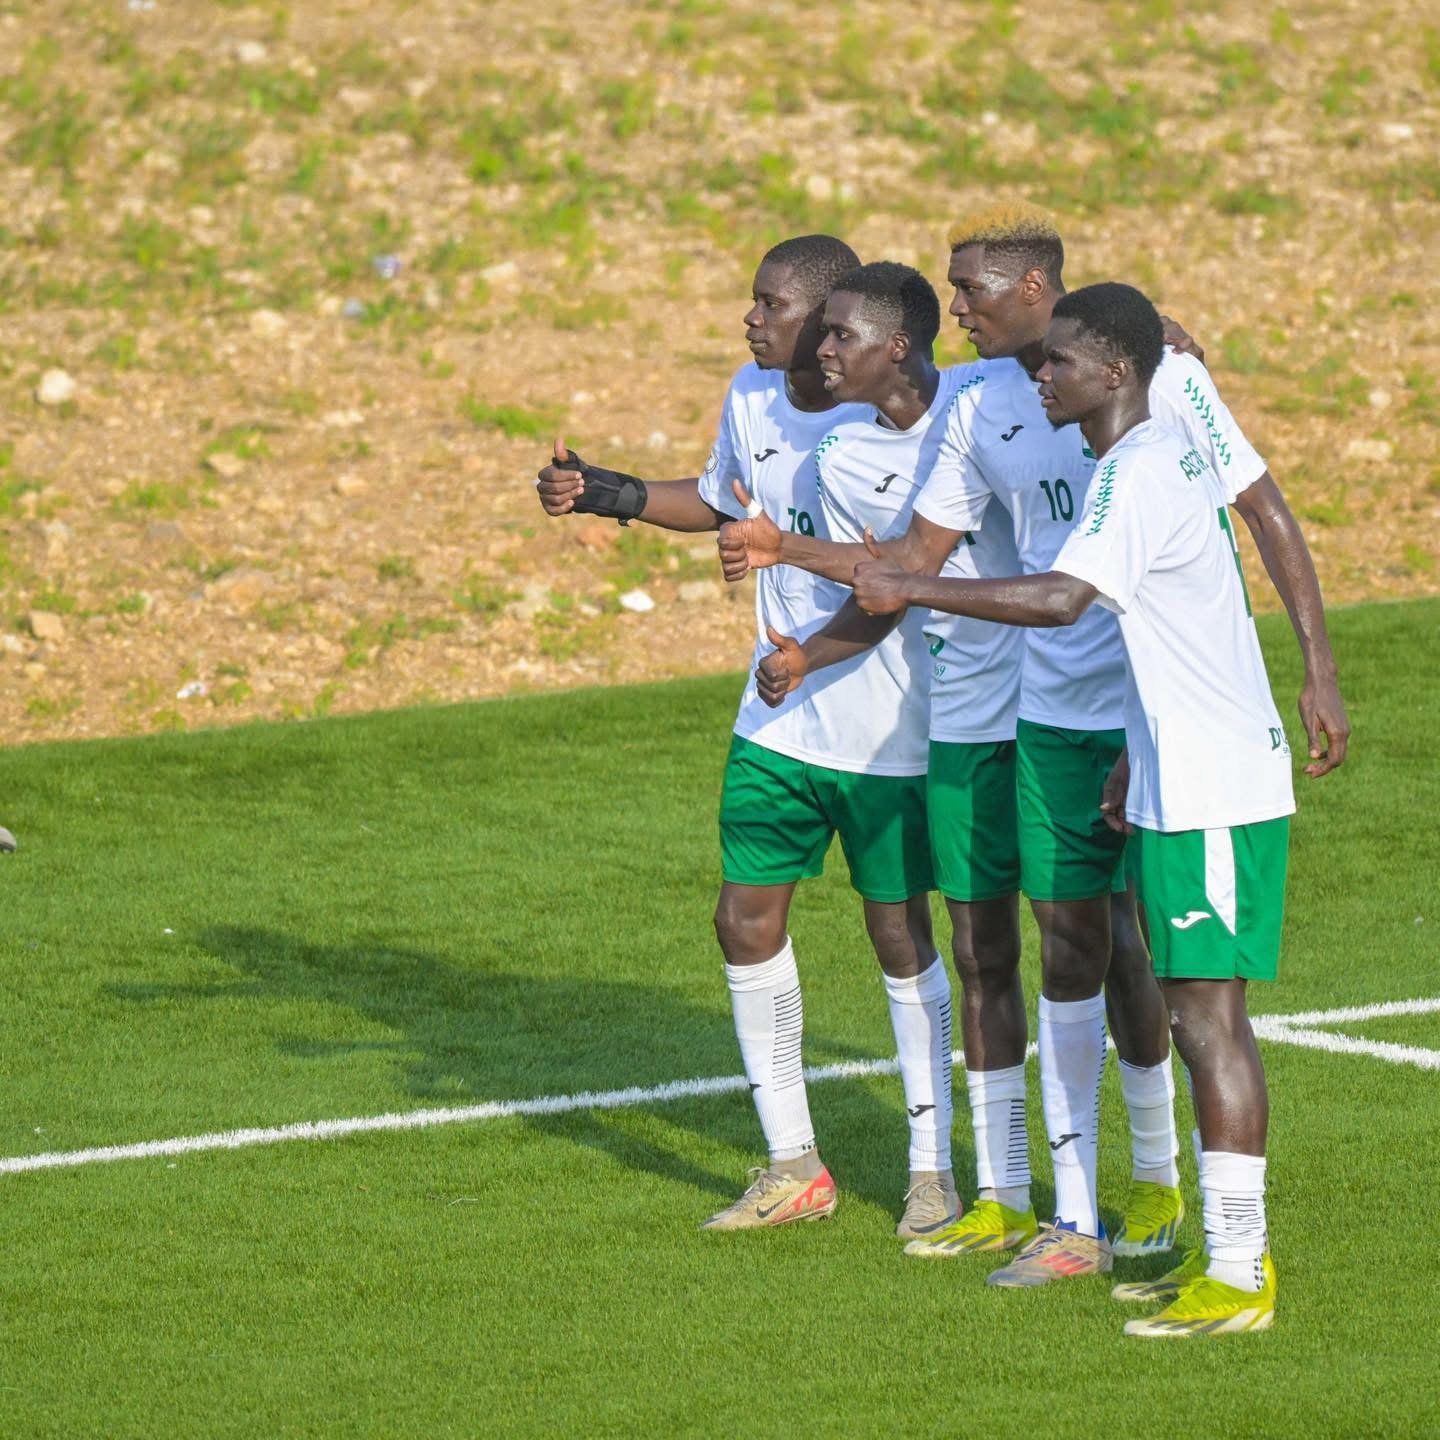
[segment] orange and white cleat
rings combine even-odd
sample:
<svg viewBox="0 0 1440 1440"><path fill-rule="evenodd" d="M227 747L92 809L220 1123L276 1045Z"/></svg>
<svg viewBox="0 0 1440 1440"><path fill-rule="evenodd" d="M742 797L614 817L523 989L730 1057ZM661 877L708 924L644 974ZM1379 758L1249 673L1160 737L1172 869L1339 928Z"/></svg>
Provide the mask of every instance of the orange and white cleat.
<svg viewBox="0 0 1440 1440"><path fill-rule="evenodd" d="M732 1205L710 1217L701 1225L702 1230L725 1231L768 1227L799 1221L824 1219L833 1214L837 1204L836 1187L828 1169L822 1165L818 1175L810 1178L793 1177L765 1167L754 1167L748 1172L752 1181L743 1194Z"/></svg>

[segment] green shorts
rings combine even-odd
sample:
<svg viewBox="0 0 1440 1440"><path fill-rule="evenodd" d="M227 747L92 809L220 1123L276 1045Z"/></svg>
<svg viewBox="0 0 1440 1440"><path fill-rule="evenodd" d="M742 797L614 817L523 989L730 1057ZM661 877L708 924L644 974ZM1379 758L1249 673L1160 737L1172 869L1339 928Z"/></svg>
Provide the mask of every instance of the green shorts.
<svg viewBox="0 0 1440 1440"><path fill-rule="evenodd" d="M1016 801L1016 742L953 743L930 741L927 795L930 841L938 887L947 898L960 902L985 901L1014 894L1021 886Z"/></svg>
<svg viewBox="0 0 1440 1440"><path fill-rule="evenodd" d="M1017 726L1017 792L1022 889L1034 901L1063 901L1089 899L1125 890L1124 835L1108 827L1099 809L1104 783L1126 743L1123 729L1080 731L1042 725L1021 719Z"/></svg>
<svg viewBox="0 0 1440 1440"><path fill-rule="evenodd" d="M925 776L866 775L822 767L775 752L738 736L733 737L725 768L720 810L723 874L726 882L748 885L785 884L820 875L832 839L838 831L854 888L867 900L893 904L934 889L926 821Z"/></svg>
<svg viewBox="0 0 1440 1440"><path fill-rule="evenodd" d="M1137 828L1131 839L1138 853L1139 891L1146 913L1155 971L1160 979L1238 979L1274 981L1277 976L1288 856L1289 818L1285 817L1234 828L1164 833Z"/></svg>

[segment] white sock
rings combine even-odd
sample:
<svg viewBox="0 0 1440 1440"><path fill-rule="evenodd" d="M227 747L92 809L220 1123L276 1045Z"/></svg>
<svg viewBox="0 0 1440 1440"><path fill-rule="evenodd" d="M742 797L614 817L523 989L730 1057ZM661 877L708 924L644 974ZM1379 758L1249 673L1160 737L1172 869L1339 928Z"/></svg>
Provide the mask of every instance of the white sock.
<svg viewBox="0 0 1440 1440"><path fill-rule="evenodd" d="M1011 1209L1028 1212L1031 1204L1029 1189L1031 1180L1026 1122L1026 1077L1024 1063L991 1071L966 1071L976 1156L978 1198L996 1200Z"/></svg>
<svg viewBox="0 0 1440 1440"><path fill-rule="evenodd" d="M1105 1005L1102 993L1076 1002L1053 1002L1042 995L1039 1002L1039 1050L1042 1096L1055 1177L1056 1221L1093 1237L1100 1234L1096 1189L1100 1081L1105 1057Z"/></svg>
<svg viewBox="0 0 1440 1440"><path fill-rule="evenodd" d="M909 1122L909 1168L911 1172L947 1171L951 1168L952 1092L952 1025L951 992L946 965L938 958L916 978L884 977Z"/></svg>
<svg viewBox="0 0 1440 1440"><path fill-rule="evenodd" d="M1180 1184L1177 1165L1178 1141L1174 1117L1175 1089L1171 1062L1168 1054L1163 1063L1150 1067L1140 1067L1120 1060L1121 1084L1129 1117L1132 1145L1132 1173L1134 1179L1174 1187Z"/></svg>
<svg viewBox="0 0 1440 1440"><path fill-rule="evenodd" d="M1207 1274L1238 1289L1255 1292L1264 1287L1263 1257L1268 1244L1264 1202L1264 1178L1266 1163L1265 1157L1206 1150L1201 1155L1200 1182L1208 1259Z"/></svg>
<svg viewBox="0 0 1440 1440"><path fill-rule="evenodd" d="M802 1070L803 1007L799 979L791 943L788 937L781 952L758 965L725 966L737 1035L747 1078L772 1162L796 1159L816 1146Z"/></svg>

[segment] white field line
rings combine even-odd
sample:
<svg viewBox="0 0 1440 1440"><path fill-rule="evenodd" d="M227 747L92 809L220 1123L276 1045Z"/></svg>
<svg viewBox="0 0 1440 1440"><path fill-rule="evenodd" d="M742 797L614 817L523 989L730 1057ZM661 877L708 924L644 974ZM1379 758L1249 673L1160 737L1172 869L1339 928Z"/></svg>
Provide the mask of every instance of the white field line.
<svg viewBox="0 0 1440 1440"><path fill-rule="evenodd" d="M232 1130L160 1140L0 1158L0 1175L220 1150L232 1150L303 1140L330 1140L358 1134L412 1130L516 1117L559 1115L584 1110L610 1110L745 1091L745 1076L694 1077L650 1087L633 1087L395 1113ZM1257 1038L1340 1054L1360 1054L1387 1061L1440 1070L1440 1051L1334 1034L1310 1028L1319 1023L1352 1023L1366 1019L1440 1012L1440 997L1326 1011L1251 1017ZM899 1063L891 1058L805 1067L807 1083L895 1074ZM953 1061L963 1068L963 1056L956 1051ZM1027 1057L1036 1055L1037 1046L1028 1046Z"/></svg>

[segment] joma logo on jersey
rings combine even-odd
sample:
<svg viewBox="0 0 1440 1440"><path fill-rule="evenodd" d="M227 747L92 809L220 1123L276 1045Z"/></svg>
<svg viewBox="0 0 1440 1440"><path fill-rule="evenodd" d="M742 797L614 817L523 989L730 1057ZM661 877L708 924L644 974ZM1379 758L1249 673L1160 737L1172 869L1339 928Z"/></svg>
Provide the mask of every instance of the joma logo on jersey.
<svg viewBox="0 0 1440 1440"><path fill-rule="evenodd" d="M927 633L925 637L928 644L929 652L932 656L938 656L943 648L944 644L943 637L930 634Z"/></svg>
<svg viewBox="0 0 1440 1440"><path fill-rule="evenodd" d="M1191 448L1181 460L1180 465L1181 471L1188 479L1193 481L1201 476L1206 468L1204 460L1196 449Z"/></svg>

